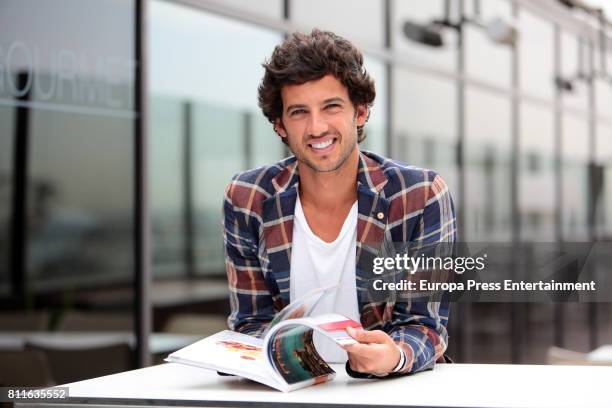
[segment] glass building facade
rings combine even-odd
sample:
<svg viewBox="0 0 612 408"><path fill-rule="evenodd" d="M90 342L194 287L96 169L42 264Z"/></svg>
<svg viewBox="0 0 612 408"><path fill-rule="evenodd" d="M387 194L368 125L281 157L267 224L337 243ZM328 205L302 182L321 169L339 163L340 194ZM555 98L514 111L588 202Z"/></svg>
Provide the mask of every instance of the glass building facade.
<svg viewBox="0 0 612 408"><path fill-rule="evenodd" d="M361 148L439 172L448 183L456 204L461 242L587 242L612 240L612 86L602 67L612 68L612 54L598 47L597 26L585 14L557 3L514 0L461 1L343 0L236 0L58 1L42 5L29 0L4 0L0 5L0 291L2 336L23 332L83 332L126 333L132 353L150 329L141 324L152 310L152 332L206 335L222 328L228 310L220 219L224 187L236 172L277 161L289 154L257 106L257 87L263 74L262 63L289 32L323 28L347 37L365 52L365 67L376 82L377 96ZM607 303L527 304L453 304L448 353L459 362L542 363L551 344L584 351L612 341L612 309ZM406 23L419 27L444 18L448 24L438 30L443 45L435 47L409 39ZM497 21L512 22L518 34L513 44L501 43L490 36L481 22ZM149 235L143 238L137 217L147 216ZM146 147L146 167L139 168L137 149ZM146 84L146 99L139 104L139 80ZM137 188L141 173L146 176L145 194ZM149 242L149 252L139 250L141 242Z"/></svg>

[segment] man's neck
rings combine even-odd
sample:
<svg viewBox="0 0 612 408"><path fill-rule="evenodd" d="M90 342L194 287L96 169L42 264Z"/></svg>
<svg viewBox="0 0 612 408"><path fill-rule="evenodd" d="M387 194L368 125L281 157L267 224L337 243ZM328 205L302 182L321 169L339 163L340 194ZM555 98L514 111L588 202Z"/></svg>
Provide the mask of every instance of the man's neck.
<svg viewBox="0 0 612 408"><path fill-rule="evenodd" d="M359 149L356 147L344 164L339 169L329 172L318 172L305 165L300 167L300 185L299 190L301 202L306 205L311 206L319 211L328 211L352 205L357 198L357 190L356 186L359 161Z"/></svg>

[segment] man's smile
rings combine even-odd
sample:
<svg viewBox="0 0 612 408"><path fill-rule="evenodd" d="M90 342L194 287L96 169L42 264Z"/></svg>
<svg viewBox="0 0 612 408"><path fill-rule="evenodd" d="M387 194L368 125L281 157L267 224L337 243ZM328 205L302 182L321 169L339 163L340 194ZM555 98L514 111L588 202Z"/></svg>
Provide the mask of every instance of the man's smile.
<svg viewBox="0 0 612 408"><path fill-rule="evenodd" d="M308 143L308 147L314 152L318 154L325 154L330 152L335 146L337 141L337 137L332 136L330 137L325 137L319 138L312 140Z"/></svg>

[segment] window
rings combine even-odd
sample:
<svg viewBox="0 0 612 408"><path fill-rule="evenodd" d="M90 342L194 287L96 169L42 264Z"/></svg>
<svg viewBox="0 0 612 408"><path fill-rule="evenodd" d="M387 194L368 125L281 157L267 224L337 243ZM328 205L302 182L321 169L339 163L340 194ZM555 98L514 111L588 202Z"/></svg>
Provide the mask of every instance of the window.
<svg viewBox="0 0 612 408"><path fill-rule="evenodd" d="M6 296L9 292L9 271L10 235L11 199L13 188L12 180L13 176L13 164L12 160L14 127L13 123L14 113L14 109L9 106L0 106L0 296Z"/></svg>
<svg viewBox="0 0 612 408"><path fill-rule="evenodd" d="M555 240L555 213L556 209L555 188L555 170L554 163L555 155L554 118L552 108L539 105L524 103L521 108L520 115L519 168L519 208L521 219L521 236L523 240L535 242L551 242Z"/></svg>
<svg viewBox="0 0 612 408"><path fill-rule="evenodd" d="M512 227L511 211L511 169L510 165L511 143L510 102L507 98L479 90L468 88L466 92L466 133L465 160L466 172L465 223L466 239L470 241L491 241L510 242Z"/></svg>
<svg viewBox="0 0 612 408"><path fill-rule="evenodd" d="M391 157L405 161L412 165L435 170L444 178L452 192L455 203L459 202L457 185L458 179L456 164L456 146L457 142L456 131L456 86L453 81L417 74L399 68L394 70L394 81L395 85L393 106L394 134L396 150L391 152Z"/></svg>
<svg viewBox="0 0 612 408"><path fill-rule="evenodd" d="M291 20L301 27L306 27L303 31L308 32L313 28L332 31L341 36L345 36L357 45L383 46L384 33L383 28L383 0L336 0L332 1L320 0L292 0L290 4L291 10Z"/></svg>
<svg viewBox="0 0 612 408"><path fill-rule="evenodd" d="M432 47L408 39L404 33L404 26L407 21L421 25L427 25L433 21L442 19L444 15L444 0L414 1L392 0L392 18L391 23L392 43L394 50L407 59L421 65L437 66L451 71L455 69L457 56L457 33L452 29L445 29L441 32L444 43L444 47ZM451 14L456 15L456 12Z"/></svg>
<svg viewBox="0 0 612 408"><path fill-rule="evenodd" d="M562 146L562 200L561 204L562 214L562 227L563 239L567 241L577 241L588 240L588 215L589 185L589 154L588 150L589 138L587 117L566 113L563 117Z"/></svg>
<svg viewBox="0 0 612 408"><path fill-rule="evenodd" d="M554 66L554 34L553 25L549 22L537 17L526 11L521 11L519 22L519 40L518 44L519 62L519 71L520 85L524 92L551 100L554 96L555 89Z"/></svg>
<svg viewBox="0 0 612 408"><path fill-rule="evenodd" d="M509 87L511 83L511 48L507 45L497 44L487 37L486 31L483 28L474 26L468 22L465 26L465 33L466 73L471 77L493 83L500 86ZM501 18L508 23L512 18L511 8L511 2L503 0L488 0L486 1L480 1L481 11L481 19L485 24L496 18Z"/></svg>
<svg viewBox="0 0 612 408"><path fill-rule="evenodd" d="M365 54L364 59L365 69L375 82L376 96L373 107L371 109L370 116L365 128L367 137L360 145L360 149L367 150L382 155L387 155L387 113L388 107L386 67L382 62Z"/></svg>
<svg viewBox="0 0 612 408"><path fill-rule="evenodd" d="M224 273L221 215L224 188L235 174L246 169L275 162L284 157L284 146L257 105L257 87L263 74L261 64L282 40L282 34L164 1L152 1L150 8L150 60L151 114L150 118L151 146L151 214L153 222L154 272L156 277L172 275ZM190 271L186 256L189 250L194 256L194 270Z"/></svg>

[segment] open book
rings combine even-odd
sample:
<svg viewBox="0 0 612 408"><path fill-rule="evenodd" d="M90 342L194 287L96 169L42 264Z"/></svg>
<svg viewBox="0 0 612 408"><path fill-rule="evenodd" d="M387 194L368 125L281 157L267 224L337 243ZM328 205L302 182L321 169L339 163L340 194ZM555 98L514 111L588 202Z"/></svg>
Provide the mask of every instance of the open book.
<svg viewBox="0 0 612 408"><path fill-rule="evenodd" d="M310 315L321 299L336 290L337 286L315 290L286 306L270 323L263 336L259 338L227 330L223 331L199 341L169 355L166 361L205 368L239 376L261 383L285 392L324 382L333 378L336 373L319 355L314 345L312 334L316 331L331 339L340 346L356 343L346 332L346 327L361 328L361 324L338 314L327 314L314 317Z"/></svg>

